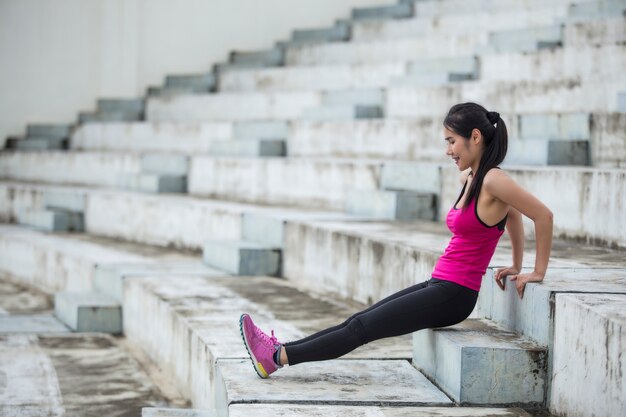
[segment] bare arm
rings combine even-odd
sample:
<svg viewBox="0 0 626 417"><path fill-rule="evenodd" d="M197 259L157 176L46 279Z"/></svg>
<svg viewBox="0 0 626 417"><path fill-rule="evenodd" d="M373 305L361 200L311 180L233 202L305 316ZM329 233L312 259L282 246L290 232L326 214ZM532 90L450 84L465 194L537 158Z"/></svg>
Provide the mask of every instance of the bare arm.
<svg viewBox="0 0 626 417"><path fill-rule="evenodd" d="M527 274L519 274L510 278L517 281L518 293L522 296L526 282L541 282L546 274L552 244L553 214L542 202L520 186L501 170L493 169L485 177L483 184L490 194L532 220L535 224L536 248L536 258L534 272ZM515 239L523 239L523 230L521 238L514 231ZM515 244L512 237L512 244Z"/></svg>
<svg viewBox="0 0 626 417"><path fill-rule="evenodd" d="M506 228L511 241L513 260L513 267L519 270L521 270L523 258L523 254L525 243L524 230L521 213L516 209L511 207L509 210Z"/></svg>

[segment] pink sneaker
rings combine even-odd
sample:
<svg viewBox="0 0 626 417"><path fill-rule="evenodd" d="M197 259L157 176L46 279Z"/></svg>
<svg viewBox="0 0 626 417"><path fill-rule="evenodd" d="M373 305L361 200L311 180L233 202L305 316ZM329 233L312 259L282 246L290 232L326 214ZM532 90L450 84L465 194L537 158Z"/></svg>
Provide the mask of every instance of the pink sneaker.
<svg viewBox="0 0 626 417"><path fill-rule="evenodd" d="M282 345L274 335L274 330L271 331L272 336L270 337L258 328L253 322L251 318L248 314L242 314L240 318L240 330L245 345L257 373L262 378L266 378L282 366L277 365L274 361L273 356L276 351Z"/></svg>

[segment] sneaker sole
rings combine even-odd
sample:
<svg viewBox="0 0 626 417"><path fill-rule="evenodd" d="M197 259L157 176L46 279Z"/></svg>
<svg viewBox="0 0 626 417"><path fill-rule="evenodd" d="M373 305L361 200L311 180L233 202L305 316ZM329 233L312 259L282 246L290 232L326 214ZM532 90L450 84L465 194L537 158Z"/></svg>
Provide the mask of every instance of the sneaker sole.
<svg viewBox="0 0 626 417"><path fill-rule="evenodd" d="M269 377L269 374L265 370L260 362L257 361L255 356L252 353L249 347L243 331L243 320L246 314L242 314L239 321L240 333L245 346L251 360L254 368L256 372L260 378L265 379Z"/></svg>

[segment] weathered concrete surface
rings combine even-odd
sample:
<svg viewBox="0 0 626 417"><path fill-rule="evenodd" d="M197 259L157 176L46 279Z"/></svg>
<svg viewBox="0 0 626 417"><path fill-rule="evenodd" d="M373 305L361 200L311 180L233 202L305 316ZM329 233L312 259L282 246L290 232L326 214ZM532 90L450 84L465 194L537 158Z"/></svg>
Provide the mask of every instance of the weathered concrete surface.
<svg viewBox="0 0 626 417"><path fill-rule="evenodd" d="M75 332L96 332L118 334L122 333L122 309L120 304L110 296L93 291L91 292L77 292L63 291L55 293L55 315L64 323Z"/></svg>
<svg viewBox="0 0 626 417"><path fill-rule="evenodd" d="M183 409L169 408L150 408L144 407L142 410L141 417L216 417L215 411L207 410Z"/></svg>
<svg viewBox="0 0 626 417"><path fill-rule="evenodd" d="M233 127L231 123L185 123L135 122L133 123L91 123L78 126L71 139L71 148L77 150L102 151L154 151L187 153L208 152L213 141L232 137Z"/></svg>
<svg viewBox="0 0 626 417"><path fill-rule="evenodd" d="M275 329L280 341L297 340L305 335L337 324L338 318L345 318L357 311L354 304L340 300L333 296L313 296L282 280L262 277L186 278L185 285L181 287L178 276L169 278L138 278L126 281L124 316L125 334L137 344L142 346L153 360L163 365L180 391L193 401L195 407L211 407L215 385L215 361L220 358L248 358L237 324L240 315L244 312L250 313L258 325L267 330ZM410 335L398 338L376 341L365 346L348 355L347 358L410 358ZM147 314L155 318L148 323L140 318Z"/></svg>
<svg viewBox="0 0 626 417"><path fill-rule="evenodd" d="M382 87L388 85L392 78L403 75L406 71L406 66L403 64L384 63L376 65L341 65L310 67L292 67L270 68L245 71L232 71L222 75L220 79L220 91L256 91L260 92L309 90L337 90Z"/></svg>
<svg viewBox="0 0 626 417"><path fill-rule="evenodd" d="M14 226L0 226L0 271L10 274L21 281L49 292L53 292L61 290L86 291L93 289L93 270L95 265L99 263L116 262L150 262L148 258L95 244L61 236L54 236Z"/></svg>
<svg viewBox="0 0 626 417"><path fill-rule="evenodd" d="M154 174L140 173L138 174L119 174L117 177L117 187L124 189L134 191L150 193L182 193L186 192L186 176L178 176Z"/></svg>
<svg viewBox="0 0 626 417"><path fill-rule="evenodd" d="M413 364L447 393L455 402L465 404L488 405L524 404L531 407L542 407L544 402L544 392L547 382L547 349L528 338L512 332L505 331L484 319L469 319L451 327L432 329L426 329L413 333Z"/></svg>
<svg viewBox="0 0 626 417"><path fill-rule="evenodd" d="M0 393L0 413L4 416L93 416L97 415L118 416L137 416L143 406L162 406L168 403L150 382L136 363L108 336L92 334L88 335L20 335L0 336L0 370L6 383Z"/></svg>
<svg viewBox="0 0 626 417"><path fill-rule="evenodd" d="M319 105L321 98L319 93L311 92L287 92L283 93L223 93L216 95L205 95L183 96L164 98L149 98L147 112L147 120L154 121L197 122L220 121L269 120L287 120L299 117L303 109Z"/></svg>
<svg viewBox="0 0 626 417"><path fill-rule="evenodd" d="M598 416L611 416L626 415L626 386L622 378L626 371L626 360L623 355L626 344L626 295L608 294L557 294L555 302L556 317L555 322L554 366L552 374L552 394L549 405L552 412L573 417L593 415Z"/></svg>
<svg viewBox="0 0 626 417"><path fill-rule="evenodd" d="M281 249L269 247L252 242L239 240L235 241L215 240L207 240L204 245L203 252L203 260L205 264L211 267L219 269L235 275L247 275L252 276L256 275L275 276L279 276L281 268Z"/></svg>
<svg viewBox="0 0 626 417"><path fill-rule="evenodd" d="M485 48L488 52L500 54L507 52L534 52L543 47L553 48L561 45L563 37L563 27L559 24L551 24L546 26L516 29L510 29L489 33L489 45Z"/></svg>
<svg viewBox="0 0 626 417"><path fill-rule="evenodd" d="M453 404L447 397L406 361L388 361L336 360L328 363L314 362L297 365L297 369L282 369L261 384L249 360L232 360L222 359L217 362L218 382L215 406L219 416L228 416L228 405L235 403L282 403L344 405L443 406Z"/></svg>
<svg viewBox="0 0 626 417"><path fill-rule="evenodd" d="M286 155L286 150L285 141L280 139L275 140L269 139L237 139L235 140L215 141L212 145L210 151L210 155L232 157L278 157Z"/></svg>
<svg viewBox="0 0 626 417"><path fill-rule="evenodd" d="M362 161L331 159L310 159L280 158L253 159L227 158L214 158L202 156L197 156L192 159L189 177L189 194L259 204L297 205L311 208L334 209L343 209L347 188L378 189L381 164L374 161Z"/></svg>
<svg viewBox="0 0 626 417"><path fill-rule="evenodd" d="M67 333L71 330L54 316L50 314L7 315L0 315L0 334L27 333Z"/></svg>
<svg viewBox="0 0 626 417"><path fill-rule="evenodd" d="M301 115L300 119L308 121L336 121L349 120L370 119L383 118L383 109L379 106L340 104L326 105L326 104L320 107L309 108L305 109Z"/></svg>
<svg viewBox="0 0 626 417"><path fill-rule="evenodd" d="M624 140L624 133L626 129L626 106L619 113L592 115L591 121L593 128L591 132L591 153L593 158L592 164L597 167L613 167L626 168L626 140Z"/></svg>
<svg viewBox="0 0 626 417"><path fill-rule="evenodd" d="M436 195L428 193L418 193L411 191L401 191L381 190L369 191L353 190L349 192L346 201L346 212L354 215L373 218L395 220L409 222L417 219L426 220L434 220L437 214L436 205Z"/></svg>
<svg viewBox="0 0 626 417"><path fill-rule="evenodd" d="M1 314L15 314L19 315L27 313L32 314L45 313L53 309L53 302L51 297L46 293L35 288L13 281L10 276L3 273L0 276L0 308Z"/></svg>
<svg viewBox="0 0 626 417"><path fill-rule="evenodd" d="M252 415L256 417L285 417L296 416L319 417L501 417L531 417L523 409L514 408L500 409L496 408L444 407L389 407L367 406L319 405L264 404L233 404L229 406L229 417L248 417Z"/></svg>
<svg viewBox="0 0 626 417"><path fill-rule="evenodd" d="M71 185L116 186L116 173L138 173L140 169L140 159L138 155L121 153L83 152L66 152L47 152L43 153L29 152L4 153L0 154L0 178L16 180Z"/></svg>
<svg viewBox="0 0 626 417"><path fill-rule="evenodd" d="M17 213L17 219L18 223L32 227L36 229L47 231L84 231L84 221L82 213L73 213L61 210L49 210L51 209L40 210L26 209Z"/></svg>

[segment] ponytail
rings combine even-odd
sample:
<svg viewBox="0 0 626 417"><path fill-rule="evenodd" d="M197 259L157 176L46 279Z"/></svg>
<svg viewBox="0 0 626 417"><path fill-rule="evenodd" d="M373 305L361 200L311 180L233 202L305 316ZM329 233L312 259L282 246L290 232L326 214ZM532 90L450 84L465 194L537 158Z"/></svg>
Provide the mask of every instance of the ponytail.
<svg viewBox="0 0 626 417"><path fill-rule="evenodd" d="M508 135L506 125L497 112L489 112L483 107L475 103L462 103L452 107L444 120L444 126L468 140L470 139L473 129L478 129L481 133L485 141L485 148L481 158L477 172L473 173L473 180L469 190L468 197L464 203L463 208L468 207L470 202L477 197L482 185L484 177L489 170L497 166L504 160L507 151Z"/></svg>

